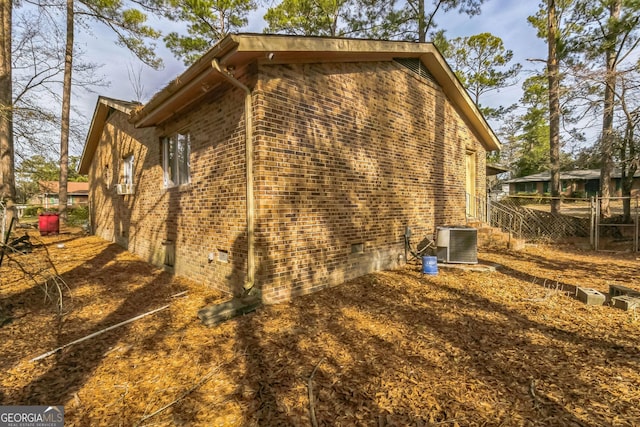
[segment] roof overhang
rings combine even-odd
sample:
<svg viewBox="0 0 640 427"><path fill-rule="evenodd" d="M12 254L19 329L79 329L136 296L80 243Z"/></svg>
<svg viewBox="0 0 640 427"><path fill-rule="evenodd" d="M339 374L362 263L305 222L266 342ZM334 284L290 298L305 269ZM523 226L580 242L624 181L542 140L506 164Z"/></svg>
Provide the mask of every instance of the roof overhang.
<svg viewBox="0 0 640 427"><path fill-rule="evenodd" d="M140 108L141 104L134 102L129 102L100 96L97 101L90 127L85 143L78 170L79 174L88 174L93 157L104 128L107 119L111 111L116 110L124 113L129 114L137 108Z"/></svg>
<svg viewBox="0 0 640 427"><path fill-rule="evenodd" d="M509 168L506 167L501 165L495 164L487 164L486 167L486 175L489 176L493 176L509 172Z"/></svg>
<svg viewBox="0 0 640 427"><path fill-rule="evenodd" d="M242 74L248 65L256 61L276 64L284 63L340 62L382 61L400 57L419 58L442 88L445 94L468 122L477 137L488 151L500 150L500 144L496 136L482 115L440 53L432 43L421 43L354 39L250 34L232 34L225 37L183 73L155 96L132 116L132 121L136 127L157 126L196 102L212 89L223 82L223 77L210 65L215 58L223 68L234 71L236 77Z"/></svg>

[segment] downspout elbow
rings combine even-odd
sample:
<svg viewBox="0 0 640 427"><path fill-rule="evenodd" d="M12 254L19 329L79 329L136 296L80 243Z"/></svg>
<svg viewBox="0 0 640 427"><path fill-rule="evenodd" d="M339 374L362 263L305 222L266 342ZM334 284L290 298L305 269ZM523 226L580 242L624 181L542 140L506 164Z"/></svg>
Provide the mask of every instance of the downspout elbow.
<svg viewBox="0 0 640 427"><path fill-rule="evenodd" d="M232 84L245 92L245 142L246 164L246 220L247 242L247 272L244 287L244 294L248 294L254 288L255 282L255 209L253 181L253 146L252 123L252 103L251 90L245 85L227 72L221 69L218 59L214 58L211 63L212 68L218 72L224 78Z"/></svg>

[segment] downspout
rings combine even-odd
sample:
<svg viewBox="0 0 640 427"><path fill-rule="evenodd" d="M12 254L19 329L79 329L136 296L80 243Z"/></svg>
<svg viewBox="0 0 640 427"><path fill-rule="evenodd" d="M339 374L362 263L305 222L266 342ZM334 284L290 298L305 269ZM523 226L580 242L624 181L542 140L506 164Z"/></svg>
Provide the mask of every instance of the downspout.
<svg viewBox="0 0 640 427"><path fill-rule="evenodd" d="M252 101L251 92L249 88L227 72L221 69L218 59L214 58L211 63L212 68L222 75L226 79L234 85L245 92L245 142L246 164L246 199L247 255L247 272L244 287L244 295L248 294L254 287L255 275L255 247L254 222L255 210L253 180L253 158L252 113Z"/></svg>

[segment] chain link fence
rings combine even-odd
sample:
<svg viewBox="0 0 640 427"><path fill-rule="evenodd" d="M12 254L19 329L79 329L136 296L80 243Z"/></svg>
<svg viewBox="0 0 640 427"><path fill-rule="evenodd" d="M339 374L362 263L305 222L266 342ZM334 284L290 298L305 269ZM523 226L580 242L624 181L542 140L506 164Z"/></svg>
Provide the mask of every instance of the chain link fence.
<svg viewBox="0 0 640 427"><path fill-rule="evenodd" d="M488 201L486 220L493 226L512 233L516 237L532 242L559 242L584 239L594 250L620 250L639 251L639 223L640 211L638 198L609 197L609 215L605 217L601 208L602 199L598 197L579 199L562 198L560 213L551 213L550 204L551 198L543 196L511 196L500 199Z"/></svg>

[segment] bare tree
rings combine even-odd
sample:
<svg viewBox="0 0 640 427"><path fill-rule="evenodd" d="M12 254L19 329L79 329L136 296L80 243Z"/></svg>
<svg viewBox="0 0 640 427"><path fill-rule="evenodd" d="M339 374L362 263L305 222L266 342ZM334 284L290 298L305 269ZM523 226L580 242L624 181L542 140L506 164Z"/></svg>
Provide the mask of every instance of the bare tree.
<svg viewBox="0 0 640 427"><path fill-rule="evenodd" d="M135 98L134 100L138 102L142 102L146 97L146 90L143 82L142 81L142 73L143 69L140 64L136 69L133 64L129 63L127 67L128 79Z"/></svg>
<svg viewBox="0 0 640 427"><path fill-rule="evenodd" d="M640 155L639 139L636 135L636 131L640 123L640 90L640 77L637 70L634 68L624 73L620 74L617 86L616 97L622 113L622 120L624 131L621 136L618 151L620 159L621 181L622 196L626 197L623 201L623 214L625 222L631 222L631 199L630 199L634 176L640 166Z"/></svg>
<svg viewBox="0 0 640 427"><path fill-rule="evenodd" d="M581 49L584 56L596 68L603 62L604 67L600 67L602 76L600 81L603 87L601 103L602 107L602 129L600 145L600 153L602 160L600 183L601 203L601 212L603 217L610 217L611 178L614 166L614 146L616 138L614 127L616 104L616 85L619 78L619 70L626 62L631 61L640 41L639 33L640 29L640 3L632 1L614 0L580 0L574 14L574 21L584 29L581 35L576 37L577 44Z"/></svg>
<svg viewBox="0 0 640 427"><path fill-rule="evenodd" d="M88 0L65 0L64 14L66 23L64 65L60 135L60 155L59 210L62 223L66 222L67 206L67 187L71 100L73 66L74 62L74 28L77 16L89 28L87 22L91 21L101 23L114 32L117 37L117 42L135 54L140 60L153 67L159 68L163 62L155 55L154 45L147 44L145 40L158 38L160 33L152 28L145 24L146 16L140 9L151 9L155 11L162 4L162 0L149 0L145 1L131 0L127 1L115 0L106 0L99 2ZM34 0L35 4L43 9L60 7L59 5L46 3L40 0Z"/></svg>
<svg viewBox="0 0 640 427"><path fill-rule="evenodd" d="M50 16L44 8L32 9L21 9L14 14L12 63L13 77L13 124L14 144L17 168L21 161L35 155L59 155L60 112L58 108L61 102L61 88L63 84L64 64L64 32L60 27L56 16ZM90 91L107 85L105 77L97 74L99 65L83 60L84 52L76 48L74 54L72 86ZM70 124L70 144L80 144L85 132L83 120L72 120ZM80 112L75 112L75 116L80 116Z"/></svg>

